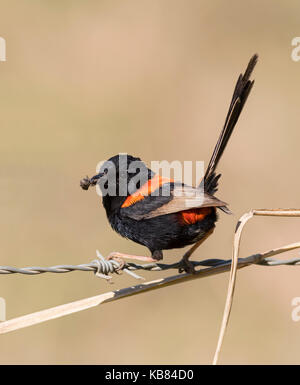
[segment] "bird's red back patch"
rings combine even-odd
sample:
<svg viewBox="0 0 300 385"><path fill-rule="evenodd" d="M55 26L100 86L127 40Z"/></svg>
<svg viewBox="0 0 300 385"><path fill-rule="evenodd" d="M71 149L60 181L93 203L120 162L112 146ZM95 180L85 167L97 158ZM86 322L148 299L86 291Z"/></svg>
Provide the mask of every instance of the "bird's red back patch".
<svg viewBox="0 0 300 385"><path fill-rule="evenodd" d="M121 207L124 208L128 207L143 199L162 186L163 184L172 182L174 181L170 179L159 176L161 175L155 174L153 178L149 179L143 186L132 194L128 196Z"/></svg>
<svg viewBox="0 0 300 385"><path fill-rule="evenodd" d="M183 211L179 213L181 223L184 225L189 225L194 224L202 220L213 211L211 207L204 207L202 208L194 208L189 210Z"/></svg>

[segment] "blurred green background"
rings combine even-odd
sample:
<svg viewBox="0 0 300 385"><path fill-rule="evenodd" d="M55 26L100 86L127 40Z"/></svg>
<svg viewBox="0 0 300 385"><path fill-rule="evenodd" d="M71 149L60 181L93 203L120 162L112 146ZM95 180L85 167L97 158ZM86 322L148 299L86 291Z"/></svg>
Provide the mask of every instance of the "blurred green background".
<svg viewBox="0 0 300 385"><path fill-rule="evenodd" d="M142 157L148 164L152 160L208 160L223 124L236 79L254 52L261 56L254 74L256 83L219 168L223 175L217 196L229 203L234 216L221 215L215 234L197 251L197 258L230 258L234 227L240 215L252 208L299 207L299 163L300 121L299 106L300 62L291 61L291 38L300 35L300 1L275 2L270 0L251 1L251 5L239 1L175 0L38 1L10 0L0 2L0 34L7 42L7 61L0 63L1 132L0 149L0 265L26 266L86 263L94 259L96 247L106 256L113 250L136 254L149 253L145 248L124 239L111 230L95 190L83 192L78 181L87 174L92 175L98 162L120 152L125 152ZM227 290L228 273L144 294L1 336L0 363L137 364L185 364L210 363L216 344ZM259 267L245 268L239 272L232 314L221 357L220 363L300 363L300 324L291 320L291 299L300 296L299 267ZM123 275L115 277L113 287L89 273L32 276L0 276L0 297L6 298L8 319L17 316L135 284L135 280ZM243 256L300 240L299 227L300 219L256 218L247 225L241 251ZM182 249L165 252L165 262L173 262L181 256ZM144 272L143 276L150 280L165 274ZM286 256L298 256L297 251Z"/></svg>

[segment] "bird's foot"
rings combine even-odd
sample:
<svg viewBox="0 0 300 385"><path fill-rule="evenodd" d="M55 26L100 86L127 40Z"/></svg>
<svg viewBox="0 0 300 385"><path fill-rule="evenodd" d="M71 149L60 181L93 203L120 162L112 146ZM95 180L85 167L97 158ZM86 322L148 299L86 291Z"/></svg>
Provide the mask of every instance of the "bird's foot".
<svg viewBox="0 0 300 385"><path fill-rule="evenodd" d="M179 273L185 272L191 274L195 274L196 272L195 268L193 264L190 260L186 258L182 258L180 262L179 263L179 270L178 268Z"/></svg>
<svg viewBox="0 0 300 385"><path fill-rule="evenodd" d="M126 263L122 257L123 255L121 253L117 252L112 252L105 258L108 260L113 260L119 263L119 267L116 270L117 273L121 273L120 272L124 267Z"/></svg>

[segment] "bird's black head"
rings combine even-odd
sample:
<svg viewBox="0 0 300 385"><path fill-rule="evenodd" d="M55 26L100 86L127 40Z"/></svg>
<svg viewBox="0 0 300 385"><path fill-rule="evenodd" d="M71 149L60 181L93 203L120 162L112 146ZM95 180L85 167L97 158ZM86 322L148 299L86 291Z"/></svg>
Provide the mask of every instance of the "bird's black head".
<svg viewBox="0 0 300 385"><path fill-rule="evenodd" d="M125 154L120 154L114 156L102 163L98 173L91 178L85 177L80 181L80 185L85 191L91 186L98 185L101 194L103 198L103 204L106 209L108 216L114 208L119 208L128 196L132 194L150 179L154 174L141 160L140 158Z"/></svg>

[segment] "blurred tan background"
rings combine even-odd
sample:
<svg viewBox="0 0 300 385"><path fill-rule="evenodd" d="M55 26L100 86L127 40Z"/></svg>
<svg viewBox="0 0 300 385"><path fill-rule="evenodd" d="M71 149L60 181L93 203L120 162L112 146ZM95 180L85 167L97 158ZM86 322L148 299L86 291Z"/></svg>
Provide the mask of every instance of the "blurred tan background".
<svg viewBox="0 0 300 385"><path fill-rule="evenodd" d="M98 162L120 152L141 156L148 163L152 160L208 160L223 124L236 79L255 51L261 57L254 74L255 86L219 168L223 175L218 196L229 203L234 216L221 215L215 234L199 250L197 258L230 258L234 227L240 215L252 208L299 207L300 63L291 61L291 38L300 35L300 5L298 1L275 2L263 0L250 2L194 0L32 1L0 1L0 34L7 42L7 61L0 63L1 132L0 149L0 265L26 266L86 263L94 259L96 247L105 255L112 251L146 253L146 249L122 238L111 230L95 190L83 192L78 181L87 174L92 175ZM141 295L1 336L0 363L137 364L185 364L210 363L216 345L227 289L228 273ZM277 364L300 363L300 324L291 320L291 299L300 296L300 272L298 267L250 267L239 272L232 314L221 357L220 363ZM8 319L10 318L137 283L123 275L115 278L113 287L88 272L29 277L18 275L0 276L0 297L6 298ZM299 219L255 218L246 228L241 250L243 256L300 240ZM173 262L181 256L182 250L166 251L165 262ZM157 273L143 273L148 280L164 275ZM295 257L299 253L293 252L286 257Z"/></svg>

